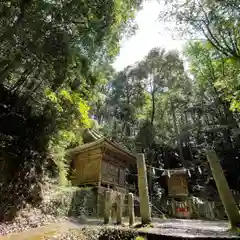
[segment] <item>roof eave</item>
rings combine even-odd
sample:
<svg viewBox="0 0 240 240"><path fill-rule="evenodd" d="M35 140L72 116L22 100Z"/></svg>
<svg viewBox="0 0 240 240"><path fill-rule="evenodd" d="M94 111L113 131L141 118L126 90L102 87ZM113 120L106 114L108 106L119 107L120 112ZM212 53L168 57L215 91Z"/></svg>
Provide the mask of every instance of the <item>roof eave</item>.
<svg viewBox="0 0 240 240"><path fill-rule="evenodd" d="M104 141L104 139L101 139L90 143L84 144L74 148L66 150L66 154L70 156L71 155L77 154L83 152L83 151L91 148L96 146L96 147Z"/></svg>

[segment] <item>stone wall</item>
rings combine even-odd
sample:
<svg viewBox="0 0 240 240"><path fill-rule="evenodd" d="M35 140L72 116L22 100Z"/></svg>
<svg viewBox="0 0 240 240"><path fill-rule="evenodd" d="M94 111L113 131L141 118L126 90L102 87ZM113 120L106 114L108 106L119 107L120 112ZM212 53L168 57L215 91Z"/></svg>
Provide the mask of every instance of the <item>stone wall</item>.
<svg viewBox="0 0 240 240"><path fill-rule="evenodd" d="M44 194L44 199L42 203L41 208L45 213L57 215L62 216L71 216L76 217L84 215L90 217L104 217L104 193L108 188L100 187L79 188L75 187L57 187L52 191ZM116 199L117 193L121 192L123 195L123 216L125 217L129 215L128 210L128 196L126 191L116 191L112 190L112 212L114 212L114 204L116 208ZM135 215L138 216L139 209L138 202L135 201Z"/></svg>
<svg viewBox="0 0 240 240"><path fill-rule="evenodd" d="M57 187L50 192L44 194L45 196L41 205L42 211L46 213L61 216L72 216L77 217L82 215L91 216L96 216L97 209L96 206L97 199L96 198L96 190L93 188L85 188L69 187L65 187L61 188Z"/></svg>
<svg viewBox="0 0 240 240"><path fill-rule="evenodd" d="M123 216L128 216L128 208L127 195L126 191L117 191L111 190L112 192L112 201L113 209L114 211L114 206L116 203L116 199L117 193L121 192L123 196L124 201L123 202ZM104 215L104 193L107 189L108 188L100 187L98 189L98 198L97 196L98 201L99 217L103 217Z"/></svg>
<svg viewBox="0 0 240 240"><path fill-rule="evenodd" d="M71 203L69 207L68 216L78 216L83 215L87 216L92 217L96 216L97 212L97 206L96 189L94 188L90 188L86 189L80 189L74 192L72 196Z"/></svg>

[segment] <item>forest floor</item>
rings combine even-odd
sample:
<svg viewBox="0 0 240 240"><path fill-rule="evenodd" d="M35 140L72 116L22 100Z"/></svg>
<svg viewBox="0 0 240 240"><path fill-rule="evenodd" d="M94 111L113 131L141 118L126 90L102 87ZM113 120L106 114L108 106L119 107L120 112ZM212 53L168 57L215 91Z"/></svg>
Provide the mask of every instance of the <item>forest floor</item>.
<svg viewBox="0 0 240 240"><path fill-rule="evenodd" d="M112 230L116 229L121 231L128 230L134 231L140 234L148 234L165 237L169 236L175 239L188 238L201 238L203 239L207 238L214 239L238 238L236 234L227 231L228 227L228 221L210 221L196 220L174 219L153 219L152 227L140 228L129 228L127 225L127 219L124 220L124 224L121 226L107 225L109 226L103 225L103 221L98 219L66 219L56 219L52 222L45 223L45 226L37 226L27 230L23 231L24 227L17 233L11 233L4 237L0 237L0 240L18 240L25 239L23 240L62 239L78 239L82 240L95 239L99 239L99 233L105 229ZM141 222L137 221L136 224Z"/></svg>

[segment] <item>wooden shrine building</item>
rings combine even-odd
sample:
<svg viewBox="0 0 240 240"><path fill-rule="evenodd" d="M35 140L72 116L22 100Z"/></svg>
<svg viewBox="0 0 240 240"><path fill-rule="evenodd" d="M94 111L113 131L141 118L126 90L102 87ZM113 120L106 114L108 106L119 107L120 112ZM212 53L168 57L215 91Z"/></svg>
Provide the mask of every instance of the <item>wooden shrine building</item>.
<svg viewBox="0 0 240 240"><path fill-rule="evenodd" d="M174 198L178 198L180 199L188 197L188 192L187 173L187 169L183 168L178 168L180 169L167 169L163 172L162 176L165 176L166 178L168 189L168 196Z"/></svg>
<svg viewBox="0 0 240 240"><path fill-rule="evenodd" d="M168 190L168 196L171 200L172 204L171 209L172 215L173 215L178 218L189 218L191 215L191 206L189 206L188 198L189 194L187 178L187 172L188 170L184 168L180 168L176 169L165 169L162 175L166 178Z"/></svg>
<svg viewBox="0 0 240 240"><path fill-rule="evenodd" d="M126 170L132 165L136 165L136 159L135 155L130 152L127 148L114 141L108 139L101 135L96 131L89 129L85 129L83 134L83 138L84 144L82 145L68 150L67 154L70 158L72 162L72 168L73 170L71 180L73 185L78 186L88 185L95 186L102 186L112 188L126 188Z"/></svg>
<svg viewBox="0 0 240 240"><path fill-rule="evenodd" d="M119 192L126 196L129 187L126 183L126 172L129 167L136 164L136 158L132 153L123 146L102 136L94 130L86 129L83 135L83 139L85 144L68 150L67 154L71 161L72 169L71 179L72 185L82 187L80 186L90 187L93 194L94 201L94 205L92 208L93 212L98 216L103 216L104 212L104 192L108 189L112 189L112 196L113 206L116 202L116 197Z"/></svg>
<svg viewBox="0 0 240 240"><path fill-rule="evenodd" d="M73 172L71 181L73 185L77 186L90 185L94 185L107 187L112 188L125 188L126 176L126 170L130 164L135 164L136 160L134 155L127 150L122 147L118 144L111 141L105 138L102 138L98 140L93 142L87 143L78 147L68 150L68 154L72 160Z"/></svg>

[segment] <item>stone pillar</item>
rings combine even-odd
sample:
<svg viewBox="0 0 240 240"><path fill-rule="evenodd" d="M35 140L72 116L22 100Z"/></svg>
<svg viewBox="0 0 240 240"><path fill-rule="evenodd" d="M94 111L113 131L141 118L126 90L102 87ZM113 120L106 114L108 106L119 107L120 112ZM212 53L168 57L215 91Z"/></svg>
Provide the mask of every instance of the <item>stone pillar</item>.
<svg viewBox="0 0 240 240"><path fill-rule="evenodd" d="M176 217L176 207L174 199L172 199L171 202L172 212L172 216L175 217Z"/></svg>
<svg viewBox="0 0 240 240"><path fill-rule="evenodd" d="M100 189L99 185L91 190L94 192L94 196L96 197L96 210L95 214L96 214L95 216L99 218L100 216L100 207L101 209L100 200L101 200L100 197Z"/></svg>
<svg viewBox="0 0 240 240"><path fill-rule="evenodd" d="M129 220L129 226L132 226L133 225L135 221L134 206L134 197L133 193L129 193L128 196L128 204Z"/></svg>
<svg viewBox="0 0 240 240"><path fill-rule="evenodd" d="M112 195L111 191L105 191L104 200L104 224L108 224L110 220L111 213L112 201Z"/></svg>
<svg viewBox="0 0 240 240"><path fill-rule="evenodd" d="M209 202L209 206L210 216L211 220L214 220L215 219L214 210L214 202Z"/></svg>
<svg viewBox="0 0 240 240"><path fill-rule="evenodd" d="M219 160L215 151L211 150L207 152L207 158L216 184L221 200L223 204L229 220L232 228L235 228L239 223L240 225L240 217L239 210L235 201L224 174Z"/></svg>
<svg viewBox="0 0 240 240"><path fill-rule="evenodd" d="M151 214L149 198L148 186L147 177L147 173L146 169L145 160L144 154L137 154L137 159L138 177L138 185L140 200L140 212L142 223L143 224L149 224L151 221Z"/></svg>
<svg viewBox="0 0 240 240"><path fill-rule="evenodd" d="M117 224L120 224L118 225L122 224L122 217L123 201L122 194L120 193L118 193L116 197L117 207Z"/></svg>
<svg viewBox="0 0 240 240"><path fill-rule="evenodd" d="M191 217L193 213L193 209L192 204L193 206L192 199L189 198L187 201L189 212L190 213L190 217Z"/></svg>

